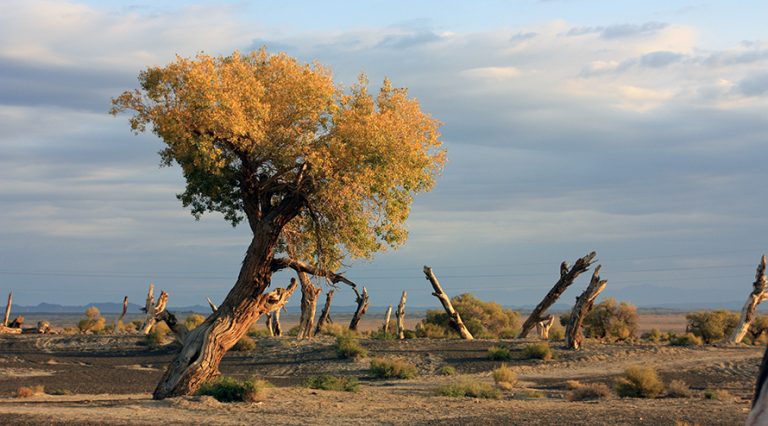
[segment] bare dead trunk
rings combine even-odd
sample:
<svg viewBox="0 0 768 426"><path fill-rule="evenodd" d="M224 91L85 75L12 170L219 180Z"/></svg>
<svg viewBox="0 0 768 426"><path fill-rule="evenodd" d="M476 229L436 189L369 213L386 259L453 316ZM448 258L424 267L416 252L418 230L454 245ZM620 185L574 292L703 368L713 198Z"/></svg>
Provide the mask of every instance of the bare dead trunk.
<svg viewBox="0 0 768 426"><path fill-rule="evenodd" d="M6 308L4 316L3 326L7 327L11 310L12 302L12 292L9 292Z"/></svg>
<svg viewBox="0 0 768 426"><path fill-rule="evenodd" d="M405 306L407 294L405 290L402 293L400 301L398 307L396 311L396 317L397 331L398 339L403 340L405 337L404 333L405 329L404 323L405 313Z"/></svg>
<svg viewBox="0 0 768 426"><path fill-rule="evenodd" d="M767 291L768 281L766 278L766 256L763 255L756 271L755 281L753 284L753 289L747 299L746 303L742 309L738 325L734 329L729 338L729 343L737 344L741 342L748 331L755 318L757 306L768 297Z"/></svg>
<svg viewBox="0 0 768 426"><path fill-rule="evenodd" d="M207 301L208 302L210 309L211 307L212 312L216 312L218 308L208 296Z"/></svg>
<svg viewBox="0 0 768 426"><path fill-rule="evenodd" d="M555 320L555 316L550 314L547 318L537 323L536 324L537 333L541 339L548 340L549 336L549 332Z"/></svg>
<svg viewBox="0 0 768 426"><path fill-rule="evenodd" d="M147 295L145 306L146 317L141 329L141 334L148 334L156 322L154 292L154 284L150 283Z"/></svg>
<svg viewBox="0 0 768 426"><path fill-rule="evenodd" d="M528 333L534 328L537 323L545 319L543 316L548 308L557 301L562 294L575 280L580 274L588 270L596 255L594 251L589 254L577 260L573 266L569 269L566 262L561 263L560 270L560 278L558 281L539 304L538 304L522 326L522 330L518 337L523 338L527 337Z"/></svg>
<svg viewBox="0 0 768 426"><path fill-rule="evenodd" d="M606 286L608 280L601 280L599 274L602 265L598 265L593 272L590 283L585 291L577 298L568 323L566 329L565 336L566 344L569 349L578 350L581 348L584 338L582 330L582 324L585 317L592 309L594 302L598 296Z"/></svg>
<svg viewBox="0 0 768 426"><path fill-rule="evenodd" d="M330 316L330 310L334 292L333 288L327 292L326 301L319 318L315 330L315 335L320 334L324 328L326 324L329 324L333 322Z"/></svg>
<svg viewBox="0 0 768 426"><path fill-rule="evenodd" d="M465 326L458 312L453 307L450 299L441 287L431 268L427 266L424 266L423 271L427 279L431 284L434 290L433 295L439 299L449 318L451 326L458 332L463 339L468 340L472 340L473 336Z"/></svg>
<svg viewBox="0 0 768 426"><path fill-rule="evenodd" d="M385 336L389 333L389 325L392 309L392 305L390 304L386 312L385 316L385 320L382 329Z"/></svg>
<svg viewBox="0 0 768 426"><path fill-rule="evenodd" d="M266 319L265 320L265 324L268 334L270 337L274 337L274 332L273 317L271 313L266 313L265 315Z"/></svg>
<svg viewBox="0 0 768 426"><path fill-rule="evenodd" d="M126 315L128 306L128 296L124 296L121 315L116 319L114 328L114 332L115 334L119 334L123 328L123 320Z"/></svg>
<svg viewBox="0 0 768 426"><path fill-rule="evenodd" d="M272 314L272 321L273 335L277 337L281 336L282 334L282 330L280 320L280 315L281 309L276 309Z"/></svg>
<svg viewBox="0 0 768 426"><path fill-rule="evenodd" d="M298 334L298 339L311 338L314 334L314 319L316 312L317 302L321 289L315 287L312 283L308 274L304 272L297 272L301 286L302 295L301 304L301 311Z"/></svg>
<svg viewBox="0 0 768 426"><path fill-rule="evenodd" d="M350 322L349 329L353 331L357 331L359 323L363 316L367 312L368 306L368 299L369 299L367 291L365 287L363 287L362 294L358 293L356 288L352 287L356 294L356 299L357 307L355 312Z"/></svg>

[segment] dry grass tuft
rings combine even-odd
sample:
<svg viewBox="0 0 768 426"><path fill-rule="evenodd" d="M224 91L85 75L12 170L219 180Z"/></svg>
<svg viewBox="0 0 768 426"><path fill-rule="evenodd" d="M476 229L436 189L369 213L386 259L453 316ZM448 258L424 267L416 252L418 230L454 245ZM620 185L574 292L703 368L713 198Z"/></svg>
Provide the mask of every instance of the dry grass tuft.
<svg viewBox="0 0 768 426"><path fill-rule="evenodd" d="M370 361L370 373L374 378L387 379L411 379L417 376L416 366L406 361L392 358L375 358Z"/></svg>
<svg viewBox="0 0 768 426"><path fill-rule="evenodd" d="M617 379L616 386L617 394L621 397L654 398L663 392L664 386L657 373L653 368L635 365L627 367L623 376Z"/></svg>
<svg viewBox="0 0 768 426"><path fill-rule="evenodd" d="M468 378L462 378L459 381L441 386L437 388L437 395L453 397L466 397L492 399L498 399L500 395L499 391L489 384Z"/></svg>
<svg viewBox="0 0 768 426"><path fill-rule="evenodd" d="M606 385L602 383L581 384L577 382L579 386L574 388L567 396L568 401L582 401L606 399L610 397L612 393L610 388Z"/></svg>
<svg viewBox="0 0 768 426"><path fill-rule="evenodd" d="M18 398L26 398L45 393L44 392L44 386L40 385L37 385L29 387L19 387L14 395Z"/></svg>
<svg viewBox="0 0 768 426"><path fill-rule="evenodd" d="M517 376L515 372L505 364L502 364L499 368L495 369L492 373L494 380L497 387L503 390L512 390L517 383Z"/></svg>
<svg viewBox="0 0 768 426"><path fill-rule="evenodd" d="M688 384L681 380L672 380L668 386L666 396L672 398L685 398L690 397L691 394L690 389Z"/></svg>

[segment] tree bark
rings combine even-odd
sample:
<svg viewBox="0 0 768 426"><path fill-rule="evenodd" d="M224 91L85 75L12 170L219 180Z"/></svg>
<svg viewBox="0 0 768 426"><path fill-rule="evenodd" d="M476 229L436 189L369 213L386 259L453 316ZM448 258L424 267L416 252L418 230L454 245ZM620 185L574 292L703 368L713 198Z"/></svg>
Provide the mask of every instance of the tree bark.
<svg viewBox="0 0 768 426"><path fill-rule="evenodd" d="M359 323L363 316L367 312L368 306L368 299L369 299L367 291L365 287L364 287L361 295L354 286L353 289L356 294L356 299L357 307L355 312L350 322L349 329L353 331L357 331Z"/></svg>
<svg viewBox="0 0 768 426"><path fill-rule="evenodd" d="M581 348L584 338L582 330L582 324L585 317L592 309L594 302L598 296L604 289L608 280L601 280L599 274L602 265L598 265L593 272L590 283L585 291L577 298L568 323L566 329L566 345L569 349L578 350Z"/></svg>
<svg viewBox="0 0 768 426"><path fill-rule="evenodd" d="M280 314L281 310L279 307L278 309L272 312L272 335L276 337L278 337L282 335L282 330L280 322Z"/></svg>
<svg viewBox="0 0 768 426"><path fill-rule="evenodd" d="M768 285L768 281L766 278L766 256L763 255L756 271L755 280L753 284L753 289L747 299L746 303L742 309L738 325L734 329L729 338L729 342L733 344L737 344L741 342L748 331L755 317L757 306L768 297L767 289Z"/></svg>
<svg viewBox="0 0 768 426"><path fill-rule="evenodd" d="M554 323L555 319L555 315L550 315L545 319L536 323L536 328L540 338L546 340L548 339L550 329Z"/></svg>
<svg viewBox="0 0 768 426"><path fill-rule="evenodd" d="M458 312L453 307L449 297L445 294L431 268L427 266L424 266L423 271L426 276L427 280L429 280L434 290L433 295L439 299L449 317L451 326L456 330L463 339L468 340L472 340L473 336L465 326Z"/></svg>
<svg viewBox="0 0 768 426"><path fill-rule="evenodd" d="M4 318L2 325L6 327L8 326L8 323L11 310L12 302L12 292L9 292Z"/></svg>
<svg viewBox="0 0 768 426"><path fill-rule="evenodd" d="M543 316L548 308L554 304L562 294L575 280L580 274L588 270L596 255L594 251L589 254L577 260L573 266L569 269L567 263L563 262L560 267L560 278L558 281L539 304L538 304L522 326L522 330L518 337L523 338L527 337L528 333L534 328L537 323L545 319Z"/></svg>
<svg viewBox="0 0 768 426"><path fill-rule="evenodd" d="M267 330L270 337L274 337L274 332L273 315L270 313L266 313L265 316L266 317L265 321L265 325Z"/></svg>
<svg viewBox="0 0 768 426"><path fill-rule="evenodd" d="M400 301L398 307L396 311L397 331L398 339L403 340L405 337L404 333L405 329L404 323L405 313L405 306L407 294L405 290L402 293Z"/></svg>
<svg viewBox="0 0 768 426"><path fill-rule="evenodd" d="M322 332L326 324L329 324L333 322L330 316L330 311L331 303L333 298L334 290L332 289L328 291L326 297L326 301L324 306L319 317L315 330L315 336Z"/></svg>
<svg viewBox="0 0 768 426"><path fill-rule="evenodd" d="M305 272L298 272L297 274L301 283L302 298L301 301L301 312L299 324L298 338L301 339L313 337L314 331L314 319L316 312L317 302L321 289L314 286L311 281L309 275Z"/></svg>
<svg viewBox="0 0 768 426"><path fill-rule="evenodd" d="M148 334L156 322L154 292L154 284L150 283L145 304L145 309L146 315L144 323L142 326L141 331L142 334Z"/></svg>
<svg viewBox="0 0 768 426"><path fill-rule="evenodd" d="M385 316L385 320L382 328L384 335L387 335L389 331L389 324L391 316L392 309L392 305L390 304L386 312Z"/></svg>

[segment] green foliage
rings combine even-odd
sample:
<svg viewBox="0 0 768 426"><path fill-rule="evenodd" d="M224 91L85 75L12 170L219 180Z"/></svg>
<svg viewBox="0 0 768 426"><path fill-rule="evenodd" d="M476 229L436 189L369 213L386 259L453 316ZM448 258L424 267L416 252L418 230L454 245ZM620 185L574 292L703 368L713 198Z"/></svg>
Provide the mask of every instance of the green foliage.
<svg viewBox="0 0 768 426"><path fill-rule="evenodd" d="M310 377L306 382L306 386L313 389L352 392L357 392L359 388L359 381L353 377L334 376L326 374L320 376Z"/></svg>
<svg viewBox="0 0 768 426"><path fill-rule="evenodd" d="M724 310L719 310L715 311L703 311L692 313L686 315L687 323L687 330L700 337L708 344L722 339L731 333L737 325L739 318L738 314Z"/></svg>
<svg viewBox="0 0 768 426"><path fill-rule="evenodd" d="M452 397L469 397L474 398L497 399L500 397L500 392L490 384L467 378L463 378L456 382L443 385L437 388L438 395Z"/></svg>
<svg viewBox="0 0 768 426"><path fill-rule="evenodd" d="M383 329L379 329L379 330L372 331L369 335L369 339L370 338L374 340L394 340L398 337L397 336L395 332L391 331L385 333Z"/></svg>
<svg viewBox="0 0 768 426"><path fill-rule="evenodd" d="M403 330L404 339L413 339L417 338L417 335L415 331L414 330L407 329Z"/></svg>
<svg viewBox="0 0 768 426"><path fill-rule="evenodd" d="M442 365L437 371L438 374L444 376L451 376L455 375L457 371L456 368L450 365Z"/></svg>
<svg viewBox="0 0 768 426"><path fill-rule="evenodd" d="M552 359L553 355L552 351L548 343L541 342L543 343L537 343L525 345L523 349L524 359L533 359L548 360Z"/></svg>
<svg viewBox="0 0 768 426"><path fill-rule="evenodd" d="M509 349L505 347L495 346L490 346L487 351L487 355L488 359L496 361L506 361L512 359L511 353Z"/></svg>
<svg viewBox="0 0 768 426"><path fill-rule="evenodd" d="M240 338L236 344L230 349L233 351L251 351L256 349L256 344L254 340L250 337L245 335Z"/></svg>
<svg viewBox="0 0 768 426"><path fill-rule="evenodd" d="M669 344L672 346L700 346L704 343L702 338L689 332L684 335L680 336L673 334L669 335Z"/></svg>
<svg viewBox="0 0 768 426"><path fill-rule="evenodd" d="M609 387L602 383L592 383L584 385L580 384L574 388L567 396L567 401L579 401L607 399L611 396L611 391Z"/></svg>
<svg viewBox="0 0 768 426"><path fill-rule="evenodd" d="M626 302L617 303L616 299L608 298L603 301L595 305L593 309L585 317L583 323L583 330L585 337L593 338L617 340L625 340L636 336L638 327L637 324L638 317L636 307Z"/></svg>
<svg viewBox="0 0 768 426"><path fill-rule="evenodd" d="M411 379L416 377L417 373L416 366L404 360L389 358L373 358L370 362L370 373L372 377L383 379Z"/></svg>
<svg viewBox="0 0 768 426"><path fill-rule="evenodd" d="M186 317L185 322L186 327L189 331L193 330L203 323L206 318L202 315L194 313Z"/></svg>
<svg viewBox="0 0 768 426"><path fill-rule="evenodd" d="M475 338L514 338L519 331L519 313L505 308L495 302L485 302L466 292L451 299L454 308L460 315L465 325ZM421 324L422 337L430 337L459 336L450 325L450 318L443 310L429 310ZM438 326L443 331L438 331L429 325Z"/></svg>
<svg viewBox="0 0 768 426"><path fill-rule="evenodd" d="M617 379L616 386L617 394L621 397L654 398L661 394L664 390L664 386L657 373L653 368L634 365L626 368L623 376Z"/></svg>
<svg viewBox="0 0 768 426"><path fill-rule="evenodd" d="M220 402L251 402L260 400L265 396L266 390L272 386L268 381L253 379L241 381L231 377L224 376L205 383L200 388L197 393L199 395L208 395L213 397Z"/></svg>
<svg viewBox="0 0 768 426"><path fill-rule="evenodd" d="M492 374L495 383L498 388L505 390L512 390L517 383L517 376L515 372L505 364L502 364L501 366L493 370Z"/></svg>
<svg viewBox="0 0 768 426"><path fill-rule="evenodd" d="M368 356L368 351L360 344L358 340L350 336L345 336L341 335L336 337L336 349L338 357L342 359L353 359L364 358Z"/></svg>

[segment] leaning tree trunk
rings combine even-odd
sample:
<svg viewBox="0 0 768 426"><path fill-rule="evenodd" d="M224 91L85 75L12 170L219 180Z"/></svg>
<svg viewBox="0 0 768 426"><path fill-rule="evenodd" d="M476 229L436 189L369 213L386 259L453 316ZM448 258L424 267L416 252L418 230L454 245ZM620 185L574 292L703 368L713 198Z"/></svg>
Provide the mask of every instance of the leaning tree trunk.
<svg viewBox="0 0 768 426"><path fill-rule="evenodd" d="M729 342L735 344L740 343L748 331L755 317L755 313L758 305L768 297L767 289L768 285L768 281L766 278L766 256L763 255L756 271L755 281L753 284L753 290L750 294L741 312L739 322L729 337Z"/></svg>
<svg viewBox="0 0 768 426"><path fill-rule="evenodd" d="M9 292L4 318L2 325L7 327L11 310L12 302L12 292Z"/></svg>
<svg viewBox="0 0 768 426"><path fill-rule="evenodd" d="M353 331L357 331L359 323L363 316L367 311L368 307L368 303L369 297L366 289L364 286L363 289L362 294L358 293L356 288L352 287L356 294L356 299L357 307L355 312L350 322L349 329Z"/></svg>
<svg viewBox="0 0 768 426"><path fill-rule="evenodd" d="M593 272L590 283L585 291L577 298L568 323L566 329L565 338L566 336L566 345L569 349L580 350L584 337L582 331L582 324L585 317L592 309L594 302L598 296L604 289L608 280L601 280L599 274L602 265L598 265Z"/></svg>
<svg viewBox="0 0 768 426"><path fill-rule="evenodd" d="M329 324L333 322L330 316L330 311L331 303L333 298L334 290L332 289L328 291L326 297L326 301L324 306L319 317L315 330L315 335L320 334L324 328L326 324Z"/></svg>
<svg viewBox="0 0 768 426"><path fill-rule="evenodd" d="M301 284L302 297L301 302L301 312L299 324L298 335L299 339L307 338L308 339L312 337L314 333L314 319L316 312L317 302L321 289L313 285L308 274L304 272L298 272L299 280Z"/></svg>
<svg viewBox="0 0 768 426"><path fill-rule="evenodd" d="M596 255L594 251L589 254L577 260L573 266L569 269L566 262L562 262L560 268L561 277L540 303L538 304L522 326L522 330L518 337L523 338L527 337L528 333L534 328L537 323L545 319L543 316L547 309L556 302L562 294L574 281L580 274L588 270Z"/></svg>
<svg viewBox="0 0 768 426"><path fill-rule="evenodd" d="M385 320L382 329L385 336L389 333L389 326L392 310L392 305L390 304L387 309L385 316Z"/></svg>
<svg viewBox="0 0 768 426"><path fill-rule="evenodd" d="M401 297L396 313L397 327L397 331L398 339L403 340L405 337L404 333L405 329L404 323L405 313L405 308L406 298L407 294L405 290L402 293Z"/></svg>
<svg viewBox="0 0 768 426"><path fill-rule="evenodd" d="M434 290L433 295L439 299L445 310L448 315L451 326L458 332L463 339L472 340L473 336L465 326L459 314L453 307L449 297L445 294L432 270L429 266L424 266L423 271L427 279L431 284Z"/></svg>

